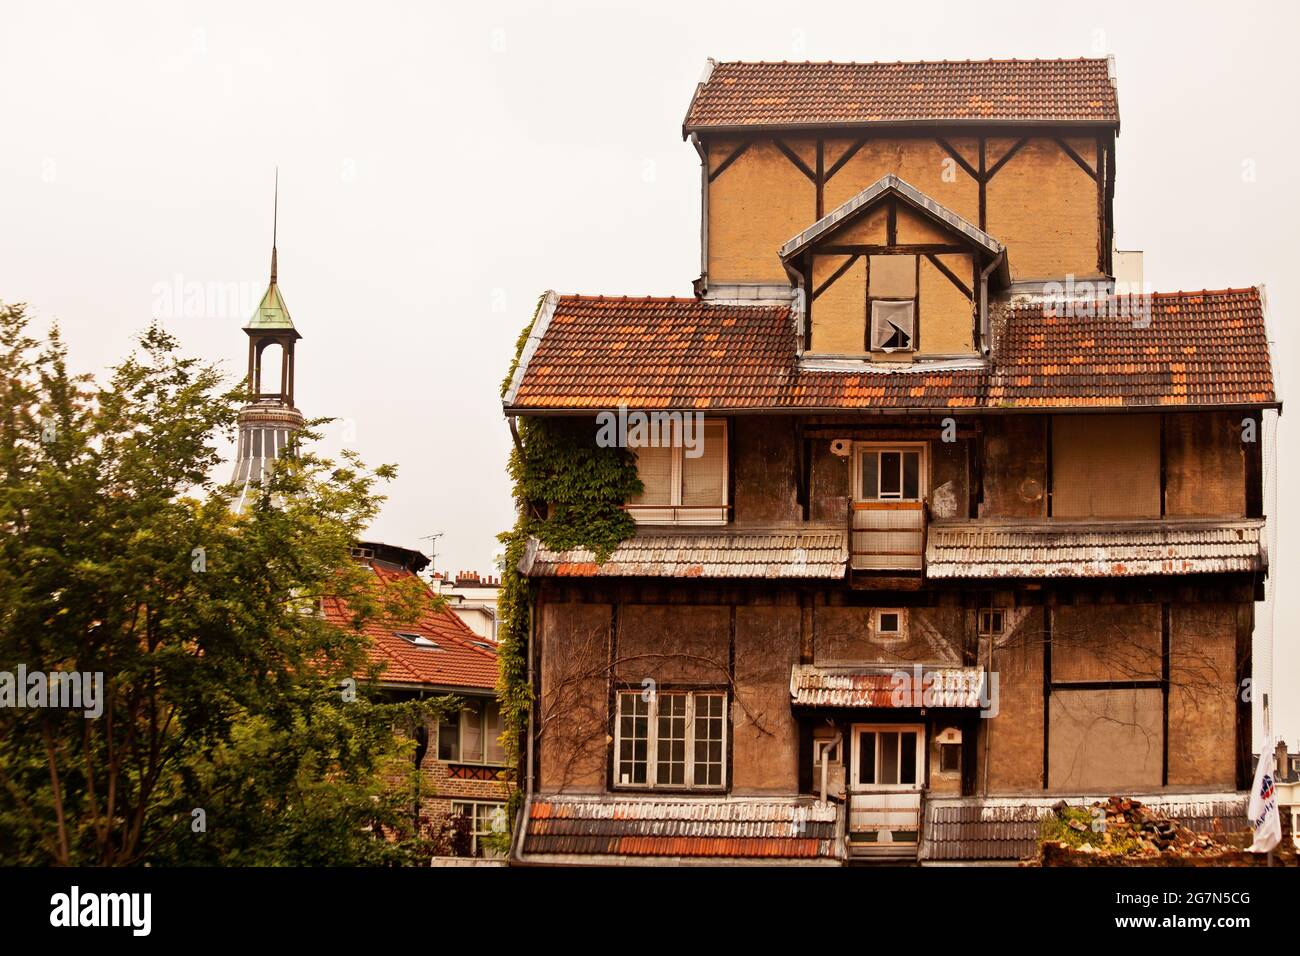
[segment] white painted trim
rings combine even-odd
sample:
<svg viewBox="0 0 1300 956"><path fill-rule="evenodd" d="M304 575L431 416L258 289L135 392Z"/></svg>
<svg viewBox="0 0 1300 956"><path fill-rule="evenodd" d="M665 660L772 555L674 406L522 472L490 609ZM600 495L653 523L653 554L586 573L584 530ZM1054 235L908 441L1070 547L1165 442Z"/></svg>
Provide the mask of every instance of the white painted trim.
<svg viewBox="0 0 1300 956"><path fill-rule="evenodd" d="M508 390L503 401L506 408L513 405L529 363L546 332L557 306L559 295L553 290L548 290L545 295L522 351Z"/></svg>

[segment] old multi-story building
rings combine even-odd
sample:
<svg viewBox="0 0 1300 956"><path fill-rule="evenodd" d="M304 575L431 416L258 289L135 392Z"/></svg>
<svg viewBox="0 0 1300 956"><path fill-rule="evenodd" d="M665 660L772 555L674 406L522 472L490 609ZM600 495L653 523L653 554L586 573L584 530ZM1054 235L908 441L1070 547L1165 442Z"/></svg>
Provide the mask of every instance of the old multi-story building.
<svg viewBox="0 0 1300 956"><path fill-rule="evenodd" d="M1062 796L1136 794L1192 819L1241 815L1251 762L1249 678L1254 607L1265 585L1261 414L1276 407L1261 288L1116 295L1113 258L1115 155L1120 125L1114 73L1105 59L874 64L711 63L682 128L701 160L701 273L689 298L546 295L503 403L507 416L586 416L678 412L675 441L635 447L644 492L626 504L639 529L606 559L533 542L520 568L536 587L530 645L537 703L528 744L527 797L513 852L516 862L1006 860L1032 852L1039 814Z"/></svg>

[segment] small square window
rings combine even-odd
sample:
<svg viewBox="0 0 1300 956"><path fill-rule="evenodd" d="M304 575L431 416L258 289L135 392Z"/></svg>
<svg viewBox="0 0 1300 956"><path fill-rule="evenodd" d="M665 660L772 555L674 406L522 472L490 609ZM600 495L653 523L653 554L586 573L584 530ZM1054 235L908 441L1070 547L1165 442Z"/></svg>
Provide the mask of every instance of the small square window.
<svg viewBox="0 0 1300 956"><path fill-rule="evenodd" d="M956 743L942 743L939 749L939 769L941 773L959 773L961 769L961 745Z"/></svg>
<svg viewBox="0 0 1300 956"><path fill-rule="evenodd" d="M983 635L990 635L999 636L1005 633L1005 611L1000 608L987 608L980 611L979 622L979 633Z"/></svg>
<svg viewBox="0 0 1300 956"><path fill-rule="evenodd" d="M879 611L877 617L877 632L880 637L896 637L900 635L902 630L901 614L897 611Z"/></svg>

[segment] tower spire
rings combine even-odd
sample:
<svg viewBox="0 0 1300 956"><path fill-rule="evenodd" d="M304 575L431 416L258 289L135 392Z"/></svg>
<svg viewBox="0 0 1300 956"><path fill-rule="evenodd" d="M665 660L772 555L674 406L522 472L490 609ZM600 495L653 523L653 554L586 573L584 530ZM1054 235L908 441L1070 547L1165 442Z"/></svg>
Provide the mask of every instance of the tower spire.
<svg viewBox="0 0 1300 956"><path fill-rule="evenodd" d="M277 283L277 251L276 246L278 230L278 165L275 171L275 185L273 205L273 242L271 262L270 283L273 285Z"/></svg>

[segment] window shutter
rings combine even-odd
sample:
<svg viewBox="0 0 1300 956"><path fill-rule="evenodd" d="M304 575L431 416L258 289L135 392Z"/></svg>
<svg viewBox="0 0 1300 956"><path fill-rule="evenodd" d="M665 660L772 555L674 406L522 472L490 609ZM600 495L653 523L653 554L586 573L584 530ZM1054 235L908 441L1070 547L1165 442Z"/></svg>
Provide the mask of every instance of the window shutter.
<svg viewBox="0 0 1300 956"><path fill-rule="evenodd" d="M700 445L696 450L703 452L697 458L690 458L683 452L683 478L682 505L725 505L726 431L725 421L706 422L699 437Z"/></svg>
<svg viewBox="0 0 1300 956"><path fill-rule="evenodd" d="M644 486L644 491L629 503L639 505L671 505L672 465L673 449L669 447L642 447L636 449L638 475Z"/></svg>

